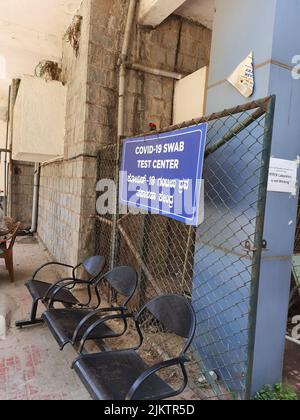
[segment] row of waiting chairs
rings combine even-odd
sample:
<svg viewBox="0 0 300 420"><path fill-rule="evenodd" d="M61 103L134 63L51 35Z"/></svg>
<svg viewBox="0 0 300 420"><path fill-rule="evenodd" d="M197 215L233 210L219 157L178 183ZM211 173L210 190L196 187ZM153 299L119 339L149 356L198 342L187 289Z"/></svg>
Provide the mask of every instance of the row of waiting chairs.
<svg viewBox="0 0 300 420"><path fill-rule="evenodd" d="M75 361L72 366L91 395L96 400L161 400L178 396L185 390L188 382L188 376L185 366L188 361L187 354L195 334L196 322L195 313L189 301L185 297L174 295L166 295L155 298L146 304L139 313L130 313L128 305L134 296L138 286L138 277L136 271L129 267L118 267L107 273L103 274L105 266L105 257L95 256L75 267L58 263L49 263L44 265L35 272L32 279L27 283L27 287L33 299L33 303L30 320L16 322L16 327L21 328L45 322L55 338L61 350L68 344L73 345L79 351L79 356ZM162 324L165 330L185 339L185 344L175 359L165 361L150 367L138 353L144 343L145 337L142 331L142 319L147 310L158 323ZM107 349L99 353L89 355L86 351L86 343L91 340L95 341L114 338L123 336L129 329L129 320L134 320L135 329L139 337L139 344L134 348L111 351ZM52 264L72 269L72 277L61 280L53 285L38 279L44 269ZM182 371L183 379L180 389L175 390L159 376L159 372L178 365ZM112 290L116 302L122 302L121 306L102 307L101 287L104 281L108 283ZM72 292L78 286L87 287L88 302L81 303ZM114 320L120 320L122 328L120 332L116 332L107 325ZM37 318L37 312L39 301L46 305L46 309L41 319ZM89 275L90 280L86 281L76 276L81 267ZM64 304L64 308L55 308L56 303Z"/></svg>

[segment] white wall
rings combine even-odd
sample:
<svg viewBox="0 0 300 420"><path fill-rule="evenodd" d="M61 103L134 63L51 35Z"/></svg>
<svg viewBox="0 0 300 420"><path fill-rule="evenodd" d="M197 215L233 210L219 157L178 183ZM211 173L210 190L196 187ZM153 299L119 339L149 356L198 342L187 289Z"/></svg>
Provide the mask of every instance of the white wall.
<svg viewBox="0 0 300 420"><path fill-rule="evenodd" d="M174 98L174 118L173 123L177 124L194 119L202 117L204 115L206 100L207 87L208 67L203 67L203 68L177 82L176 82Z"/></svg>
<svg viewBox="0 0 300 420"><path fill-rule="evenodd" d="M6 75L2 81L0 76L0 104L7 105L8 87L11 79L19 78L24 74L34 74L34 69L41 60L49 60L60 61L62 53L63 36L73 17L77 12L82 0L0 0L0 55L5 57L6 63Z"/></svg>
<svg viewBox="0 0 300 420"><path fill-rule="evenodd" d="M13 159L32 162L43 162L63 155L64 147L66 89L60 82L52 81L47 82L43 79L29 76L24 76L22 79L14 110L14 127L13 150Z"/></svg>

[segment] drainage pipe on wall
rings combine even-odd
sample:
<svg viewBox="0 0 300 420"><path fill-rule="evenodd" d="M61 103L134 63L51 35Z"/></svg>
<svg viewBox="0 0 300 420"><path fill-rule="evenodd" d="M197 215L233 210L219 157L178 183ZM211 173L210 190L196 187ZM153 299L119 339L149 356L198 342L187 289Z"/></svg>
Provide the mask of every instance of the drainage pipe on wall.
<svg viewBox="0 0 300 420"><path fill-rule="evenodd" d="M5 150L4 169L4 212L5 216L7 216L8 206L8 153L9 137L10 117L10 113L11 93L11 86L9 86L8 107L7 117L6 138L6 143L5 147L6 151Z"/></svg>
<svg viewBox="0 0 300 420"><path fill-rule="evenodd" d="M114 268L116 255L117 219L118 200L119 188L119 163L121 147L121 142L124 135L125 107L126 80L127 68L126 64L129 50L131 34L134 22L137 0L130 0L128 11L123 44L121 53L118 64L119 64L119 80L118 103L118 131L116 156L117 157L115 179L117 192L116 196L115 213L113 216L112 237L111 241L112 245L111 258L111 268Z"/></svg>
<svg viewBox="0 0 300 420"><path fill-rule="evenodd" d="M119 75L119 93L118 116L118 138L120 139L124 134L124 111L125 105L126 79L126 66L132 29L135 16L135 12L136 8L137 0L130 0L125 31L123 45L121 55L119 59L120 72Z"/></svg>
<svg viewBox="0 0 300 420"><path fill-rule="evenodd" d="M14 108L18 93L19 88L21 81L20 79L13 79L11 87L10 110L10 124L9 137L10 135L9 144L9 150L12 151L13 149L13 140L14 118ZM10 153L10 156L8 168L8 175L9 179L8 182L7 193L10 199L9 200L9 204L7 212L10 217L12 217L12 204L13 182L13 166L12 153Z"/></svg>
<svg viewBox="0 0 300 420"><path fill-rule="evenodd" d="M38 214L38 205L39 197L40 177L40 164L35 164L34 179L33 201L32 210L32 223L30 233L34 234L37 230Z"/></svg>
<svg viewBox="0 0 300 420"><path fill-rule="evenodd" d="M136 63L127 63L126 66L129 69L150 74L161 77L163 77L171 79L178 80L178 81L185 77L184 75L175 72L163 70L161 69L153 68Z"/></svg>

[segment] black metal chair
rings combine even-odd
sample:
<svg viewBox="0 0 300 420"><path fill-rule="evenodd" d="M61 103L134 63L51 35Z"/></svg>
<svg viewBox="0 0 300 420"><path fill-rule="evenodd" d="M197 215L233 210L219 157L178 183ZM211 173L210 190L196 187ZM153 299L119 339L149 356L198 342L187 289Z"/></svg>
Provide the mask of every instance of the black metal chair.
<svg viewBox="0 0 300 420"><path fill-rule="evenodd" d="M195 313L191 305L184 297L173 295L165 295L153 300L146 305L137 316L122 314L108 317L98 321L87 330L82 339L79 351L82 352L86 341L96 328L108 321L118 319L123 320L133 318L140 338L140 344L136 348L117 351L110 351L97 354L82 355L74 362L73 367L92 397L96 400L160 400L175 397L184 391L188 382L188 376L184 365L189 361L186 354L191 345L195 333L196 323ZM142 346L144 339L141 329L142 317L147 309L156 320L160 322L166 330L175 334L187 340L178 358L159 363L150 368L137 352ZM179 390L175 390L156 374L161 371L175 366L180 366L183 376L183 383Z"/></svg>
<svg viewBox="0 0 300 420"><path fill-rule="evenodd" d="M78 285L86 285L89 296L89 304L91 300L91 288L102 273L104 269L106 261L104 257L100 256L93 256L75 267L61 263L53 262L45 264L38 269L37 269L32 278L26 285L33 300L30 319L16 322L16 327L20 328L39 324L44 322L43 319L37 319L37 313L38 305L41 301L46 305L55 294L55 301L61 303L67 307L81 304L71 292L72 289ZM57 266L72 269L72 278L61 279L54 284L36 280L37 275L44 269L50 266ZM83 268L90 277L90 281L86 281L76 278L76 274L79 268ZM69 284L68 288L62 287L61 286L67 283Z"/></svg>
<svg viewBox="0 0 300 420"><path fill-rule="evenodd" d="M138 284L138 277L136 271L129 267L118 267L101 277L94 286L97 298L97 306L93 308L87 307L67 309L56 309L52 307L56 299L55 292L49 302L48 310L43 315L43 319L47 325L59 345L62 351L67 344L75 345L80 342L86 330L97 321L103 319L103 315L114 312L124 314L127 310L127 305L134 295ZM101 297L98 288L105 279L110 286L117 302L121 298L126 298L122 306L112 306L108 308L101 308ZM124 327L122 333L116 333L104 323L95 328L88 338L90 340L101 340L105 338L121 337L127 331L127 323L124 319ZM62 285L61 289L66 286Z"/></svg>

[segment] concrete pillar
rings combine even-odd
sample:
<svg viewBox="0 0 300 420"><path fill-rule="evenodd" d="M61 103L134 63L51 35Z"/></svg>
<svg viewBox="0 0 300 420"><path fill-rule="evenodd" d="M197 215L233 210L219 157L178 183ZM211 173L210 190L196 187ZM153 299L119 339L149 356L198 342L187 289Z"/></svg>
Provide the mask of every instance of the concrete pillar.
<svg viewBox="0 0 300 420"><path fill-rule="evenodd" d="M291 72L292 57L300 53L300 42L294 31L300 25L300 0L253 0L249 2L237 0L216 0L216 12L214 25L207 106L207 114L247 102L226 80L239 63L252 51L254 51L256 88L253 101L275 93L277 97L272 152L273 157L284 159L295 160L300 153L300 81L293 80ZM267 198L267 208L265 221L264 238L267 242L267 249L264 253L261 269L253 368L251 383L252 395L267 384L274 384L281 381L285 343L285 337L288 309L291 272L291 257L293 253L298 196L269 192Z"/></svg>

